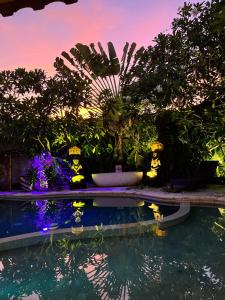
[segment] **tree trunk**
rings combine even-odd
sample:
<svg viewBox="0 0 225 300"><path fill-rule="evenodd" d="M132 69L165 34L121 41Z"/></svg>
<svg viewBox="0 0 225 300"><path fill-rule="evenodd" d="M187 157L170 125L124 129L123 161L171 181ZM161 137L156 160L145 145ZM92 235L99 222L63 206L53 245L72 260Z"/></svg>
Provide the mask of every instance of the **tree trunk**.
<svg viewBox="0 0 225 300"><path fill-rule="evenodd" d="M114 157L117 163L121 164L123 160L123 138L121 133L116 133L115 138L115 146Z"/></svg>

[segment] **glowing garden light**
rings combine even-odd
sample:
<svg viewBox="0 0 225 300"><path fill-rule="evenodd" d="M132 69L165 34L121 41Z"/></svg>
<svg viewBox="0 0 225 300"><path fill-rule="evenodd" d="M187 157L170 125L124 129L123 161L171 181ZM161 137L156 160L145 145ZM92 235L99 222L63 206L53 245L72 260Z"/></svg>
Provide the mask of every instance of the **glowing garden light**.
<svg viewBox="0 0 225 300"><path fill-rule="evenodd" d="M163 219L163 214L160 213L159 206L156 204L152 203L152 204L148 206L149 208L153 210L154 219L156 220L157 224L156 229L155 227L155 232L156 236L163 237L167 236L167 231L163 229L162 230L159 226L159 224Z"/></svg>
<svg viewBox="0 0 225 300"><path fill-rule="evenodd" d="M84 213L85 212L81 211L81 208L85 206L85 202L79 201L74 201L73 204L72 204L75 209L75 210L73 214L74 218L75 218L75 222L77 223L81 222L81 217L82 217Z"/></svg>
<svg viewBox="0 0 225 300"><path fill-rule="evenodd" d="M43 227L42 230L42 232L46 232L50 230L49 229L48 227Z"/></svg>

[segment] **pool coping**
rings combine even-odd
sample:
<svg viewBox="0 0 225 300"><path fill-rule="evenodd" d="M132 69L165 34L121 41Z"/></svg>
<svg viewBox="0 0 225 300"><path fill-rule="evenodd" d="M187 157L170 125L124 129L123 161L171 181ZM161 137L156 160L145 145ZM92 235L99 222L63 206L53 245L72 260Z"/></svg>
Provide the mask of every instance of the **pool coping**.
<svg viewBox="0 0 225 300"><path fill-rule="evenodd" d="M175 225L185 220L190 215L190 207L194 205L205 206L212 206L217 205L225 206L225 192L219 192L207 190L206 189L187 192L173 193L164 192L161 188L143 187L138 187L120 187L100 188L96 187L77 190L70 190L47 192L14 192L0 193L0 201L20 201L63 199L72 199L77 200L86 198L91 199L108 197L112 198L124 198L137 199L167 204L180 204L180 207L177 212L166 217L160 222L155 220L145 221L134 223L114 225L106 225L100 229L107 233L108 236L119 235L126 233L131 234L135 234L146 229L152 224L158 224L158 227L162 229ZM21 235L0 239L0 251L10 249L26 246L26 243L36 244L48 236L52 236L54 239L65 234L71 234L74 240L74 237L82 238L88 238L96 231L96 227L90 226L88 227L83 227L80 230L75 228L57 229L45 234L38 232Z"/></svg>
<svg viewBox="0 0 225 300"><path fill-rule="evenodd" d="M165 203L189 203L192 205L221 205L225 206L225 189L221 192L214 191L209 189L205 189L192 191L184 191L177 193L169 193L164 191L160 188L144 187L145 188L135 187L118 187L104 188L94 187L85 189L73 190L54 191L48 192L0 192L0 201L5 200L14 201L12 200L23 201L27 200L27 201L40 199L81 199L88 198L92 199L96 197L121 197L138 198L145 200L150 200Z"/></svg>

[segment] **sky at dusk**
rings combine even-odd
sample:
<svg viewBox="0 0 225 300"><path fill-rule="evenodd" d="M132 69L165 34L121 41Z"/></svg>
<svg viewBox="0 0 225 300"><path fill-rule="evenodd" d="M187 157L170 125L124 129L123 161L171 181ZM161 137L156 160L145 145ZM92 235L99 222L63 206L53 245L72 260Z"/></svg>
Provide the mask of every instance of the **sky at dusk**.
<svg viewBox="0 0 225 300"><path fill-rule="evenodd" d="M95 43L101 41L104 46L109 41L113 42L119 55L126 41L131 42L135 41L140 46L148 46L159 32L168 32L172 21L176 15L178 7L183 6L184 0L78 0L78 4L68 5L58 2L53 3L45 7L45 9L40 11L34 11L28 8L19 11L11 17L4 18L0 15L0 70L10 69L14 69L18 67L24 67L27 69L42 68L50 74L54 74L54 69L53 64L55 59L63 51L68 51L76 43ZM188 2L195 3L199 1L193 0Z"/></svg>

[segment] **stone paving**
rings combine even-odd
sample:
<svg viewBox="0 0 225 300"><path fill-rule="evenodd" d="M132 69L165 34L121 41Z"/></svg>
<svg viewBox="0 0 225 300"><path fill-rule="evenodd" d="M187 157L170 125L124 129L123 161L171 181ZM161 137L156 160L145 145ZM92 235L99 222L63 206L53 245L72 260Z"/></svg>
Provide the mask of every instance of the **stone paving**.
<svg viewBox="0 0 225 300"><path fill-rule="evenodd" d="M25 201L23 200L42 199L61 199L65 198L70 199L95 198L99 197L114 198L122 197L126 198L135 199L139 198L145 200L151 200L159 202L168 203L189 203L192 205L206 206L207 205L217 205L225 206L225 185L209 185L197 190L191 191L182 191L178 193L164 191L163 188L143 187L144 186L132 187L112 187L106 188L94 187L85 189L75 190L71 191L71 190L44 192L0 192L0 201L5 200L18 200Z"/></svg>

